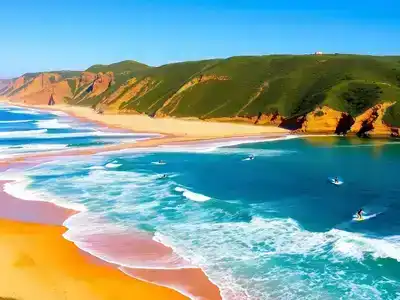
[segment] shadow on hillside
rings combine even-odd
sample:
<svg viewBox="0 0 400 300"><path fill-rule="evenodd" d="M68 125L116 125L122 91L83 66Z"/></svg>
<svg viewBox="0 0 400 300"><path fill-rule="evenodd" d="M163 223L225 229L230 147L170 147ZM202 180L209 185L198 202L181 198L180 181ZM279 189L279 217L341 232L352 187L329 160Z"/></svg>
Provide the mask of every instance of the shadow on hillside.
<svg viewBox="0 0 400 300"><path fill-rule="evenodd" d="M352 126L355 122L354 118L350 115L346 113L342 113L341 118L339 121L335 130L335 134L341 135L345 135L350 130Z"/></svg>
<svg viewBox="0 0 400 300"><path fill-rule="evenodd" d="M279 127L289 130L293 131L301 129L302 126L306 118L304 117L306 116L301 116L299 117L295 117L287 119L285 119L280 123Z"/></svg>

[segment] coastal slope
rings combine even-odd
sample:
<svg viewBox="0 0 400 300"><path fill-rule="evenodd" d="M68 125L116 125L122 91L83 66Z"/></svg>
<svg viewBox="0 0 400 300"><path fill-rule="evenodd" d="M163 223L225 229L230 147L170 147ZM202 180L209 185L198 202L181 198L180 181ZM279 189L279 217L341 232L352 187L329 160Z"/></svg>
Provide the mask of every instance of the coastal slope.
<svg viewBox="0 0 400 300"><path fill-rule="evenodd" d="M27 81L26 75L14 80L0 94L14 101L21 101L27 104L46 104L53 98L56 104L66 103L72 105L87 106L106 114L144 114L154 118L172 117L177 118L191 118L224 122L239 122L258 125L273 125L300 132L339 133L353 133L362 136L372 135L397 136L400 125L400 57L394 57L330 54L326 55L287 55L245 56L169 64L157 67L150 67L134 61L125 61L109 65L94 65L78 75L71 73L66 76L61 73L38 74Z"/></svg>

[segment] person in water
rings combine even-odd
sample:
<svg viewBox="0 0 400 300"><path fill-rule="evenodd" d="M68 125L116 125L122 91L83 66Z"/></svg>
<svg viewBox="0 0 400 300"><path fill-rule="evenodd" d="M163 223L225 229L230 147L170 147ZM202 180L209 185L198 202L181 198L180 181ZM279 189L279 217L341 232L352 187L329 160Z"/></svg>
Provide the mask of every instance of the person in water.
<svg viewBox="0 0 400 300"><path fill-rule="evenodd" d="M360 209L359 209L357 213L357 217L358 219L362 219L362 215L364 212L362 208Z"/></svg>
<svg viewBox="0 0 400 300"><path fill-rule="evenodd" d="M335 177L334 180L335 183L338 183L339 182L338 177Z"/></svg>

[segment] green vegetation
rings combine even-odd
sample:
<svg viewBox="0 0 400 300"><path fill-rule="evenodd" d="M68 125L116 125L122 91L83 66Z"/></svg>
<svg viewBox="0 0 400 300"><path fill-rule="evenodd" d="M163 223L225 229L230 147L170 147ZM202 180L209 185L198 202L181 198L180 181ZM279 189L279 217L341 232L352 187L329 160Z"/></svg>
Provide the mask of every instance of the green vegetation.
<svg viewBox="0 0 400 300"><path fill-rule="evenodd" d="M116 63L107 65L102 65L100 64L89 67L86 71L89 72L97 73L101 72L105 73L108 72L112 72L116 75L117 74L135 72L144 70L150 67L146 65L135 61L128 60L120 62Z"/></svg>
<svg viewBox="0 0 400 300"><path fill-rule="evenodd" d="M360 114L369 108L375 105L379 102L382 93L382 89L378 85L374 84L355 82L351 82L348 86L348 90L342 93L341 96L342 100L345 101L347 107L346 111L355 116Z"/></svg>
<svg viewBox="0 0 400 300"><path fill-rule="evenodd" d="M68 84L71 90L72 94L75 94L76 86L76 79L67 79Z"/></svg>
<svg viewBox="0 0 400 300"><path fill-rule="evenodd" d="M400 101L395 104L387 109L386 113L383 119L384 122L392 126L399 127L400 127Z"/></svg>
<svg viewBox="0 0 400 300"><path fill-rule="evenodd" d="M169 64L158 67L149 67L134 61L125 61L108 65L95 65L86 70L90 72L113 72L113 81L106 91L96 96L84 92L91 84L78 87L70 79L68 82L74 94L73 99L68 99L68 103L89 106L105 103L108 97L120 89L114 100L118 100L128 92L134 90L133 97L120 104L120 109L130 109L151 115L159 113L180 117L197 117L201 119L238 116L247 117L259 116L264 113L276 113L287 118L302 116L324 105L340 111L347 112L354 117L376 104L386 102L397 102L400 98L400 56L373 56L333 54L331 55L286 55L246 56ZM399 104L395 104L385 115L385 121L391 124L400 124ZM133 78L137 80L133 83L127 83Z"/></svg>

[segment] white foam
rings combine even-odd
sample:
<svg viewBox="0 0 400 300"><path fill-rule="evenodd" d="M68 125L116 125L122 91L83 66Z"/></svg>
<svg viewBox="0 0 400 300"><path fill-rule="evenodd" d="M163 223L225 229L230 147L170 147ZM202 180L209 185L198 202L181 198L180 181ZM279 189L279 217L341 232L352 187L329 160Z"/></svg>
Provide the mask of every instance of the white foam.
<svg viewBox="0 0 400 300"><path fill-rule="evenodd" d="M4 124L11 123L24 123L32 121L33 120L10 120L8 121L0 121L1 124L6 123Z"/></svg>
<svg viewBox="0 0 400 300"><path fill-rule="evenodd" d="M59 133L47 134L47 129L38 129L40 130L16 131L4 132L0 132L0 138L8 138L6 139L18 138L25 137L23 138L48 139L73 138L86 137L114 137L119 138L130 137L134 138L143 136L145 134L127 133L110 132L96 131L83 132L65 133Z"/></svg>
<svg viewBox="0 0 400 300"><path fill-rule="evenodd" d="M72 127L68 124L64 123L60 123L58 119L53 119L49 120L42 120L38 121L35 123L37 127L37 128L54 129L64 128L68 128Z"/></svg>
<svg viewBox="0 0 400 300"><path fill-rule="evenodd" d="M9 110L10 113L19 114L24 114L39 115L40 113L39 111L27 109L28 110Z"/></svg>
<svg viewBox="0 0 400 300"><path fill-rule="evenodd" d="M48 111L48 113L58 116L65 117L70 115L66 113L61 111Z"/></svg>
<svg viewBox="0 0 400 300"><path fill-rule="evenodd" d="M154 161L156 162L152 162L152 164L157 165L166 165L166 163L164 162Z"/></svg>
<svg viewBox="0 0 400 300"><path fill-rule="evenodd" d="M84 211L86 210L85 206L80 204L74 203L68 203L43 192L44 191L35 191L30 189L29 186L32 182L32 181L17 173L11 173L5 178L8 180L13 180L15 181L5 183L3 187L4 191L10 195L21 200L32 201L49 202L61 207L78 211Z"/></svg>
<svg viewBox="0 0 400 300"><path fill-rule="evenodd" d="M87 169L94 170L102 170L105 168L102 166L90 166L92 167L88 167Z"/></svg>
<svg viewBox="0 0 400 300"><path fill-rule="evenodd" d="M318 280L310 285L310 276L297 277L295 272L301 272L293 267L284 267L269 265L272 258L288 259L305 260L309 257L326 260L327 265L351 259L357 261L365 259L367 256L375 258L392 258L400 261L400 236L381 239L375 239L358 234L335 229L325 232L312 232L305 230L293 219L267 219L254 217L250 223L243 222L223 223L206 223L186 222L182 224L173 224L160 228L154 239L172 248L175 252L195 265L200 266L206 273L221 289L223 299L266 299L270 297L274 299L299 299L295 291L302 291L306 294L313 293L317 295L324 293L325 289ZM262 272L259 277L255 273L253 278L241 278L242 268L260 268ZM338 285L346 283L337 279L332 271L332 278L324 278ZM346 282L353 273L344 269L339 270L345 273ZM292 288L287 291L285 285L290 284Z"/></svg>
<svg viewBox="0 0 400 300"><path fill-rule="evenodd" d="M47 132L47 129L39 129L41 130L36 130L20 131L16 131L0 132L0 138L8 138L6 139L15 138L28 137L34 138L42 135Z"/></svg>
<svg viewBox="0 0 400 300"><path fill-rule="evenodd" d="M16 145L4 146L0 146L0 154L1 152L0 158L8 158L12 157L17 156L24 153L39 152L51 152L57 150L61 150L65 149L69 146L65 144L27 144L23 145Z"/></svg>
<svg viewBox="0 0 400 300"><path fill-rule="evenodd" d="M114 161L110 163L108 163L104 166L107 168L117 168L121 166L123 164L119 164L115 161Z"/></svg>
<svg viewBox="0 0 400 300"><path fill-rule="evenodd" d="M71 216L62 224L69 229L63 235L64 238L74 243L81 249L107 262L130 268L161 269L172 269L193 268L193 265L185 261L174 253L160 257L160 255L156 254L148 253L147 259L141 255L139 260L135 255L134 251L129 255L121 255L110 253L106 253L100 250L96 250L93 244L87 240L96 239L97 234L103 236L112 235L116 236L121 235L126 235L130 232L126 227L115 224L107 223L104 219L100 218L94 214L87 212L83 212ZM140 235L140 232L131 231L131 234L136 235ZM152 237L145 237L150 239Z"/></svg>
<svg viewBox="0 0 400 300"><path fill-rule="evenodd" d="M211 198L205 195L189 191L190 190L181 187L177 187L176 186L175 191L182 193L183 196L190 200L198 202L205 202L211 199Z"/></svg>
<svg viewBox="0 0 400 300"><path fill-rule="evenodd" d="M278 156L284 154L296 152L292 150L278 150L262 149L240 148L228 148L226 147L244 144L270 142L293 139L299 137L294 135L271 139L265 138L230 139L229 141L222 141L218 140L201 142L196 143L190 142L184 143L177 145L172 144L160 145L156 147L147 147L125 149L107 152L110 154L141 153L152 153L163 152L182 153L227 154L253 154L259 156Z"/></svg>

